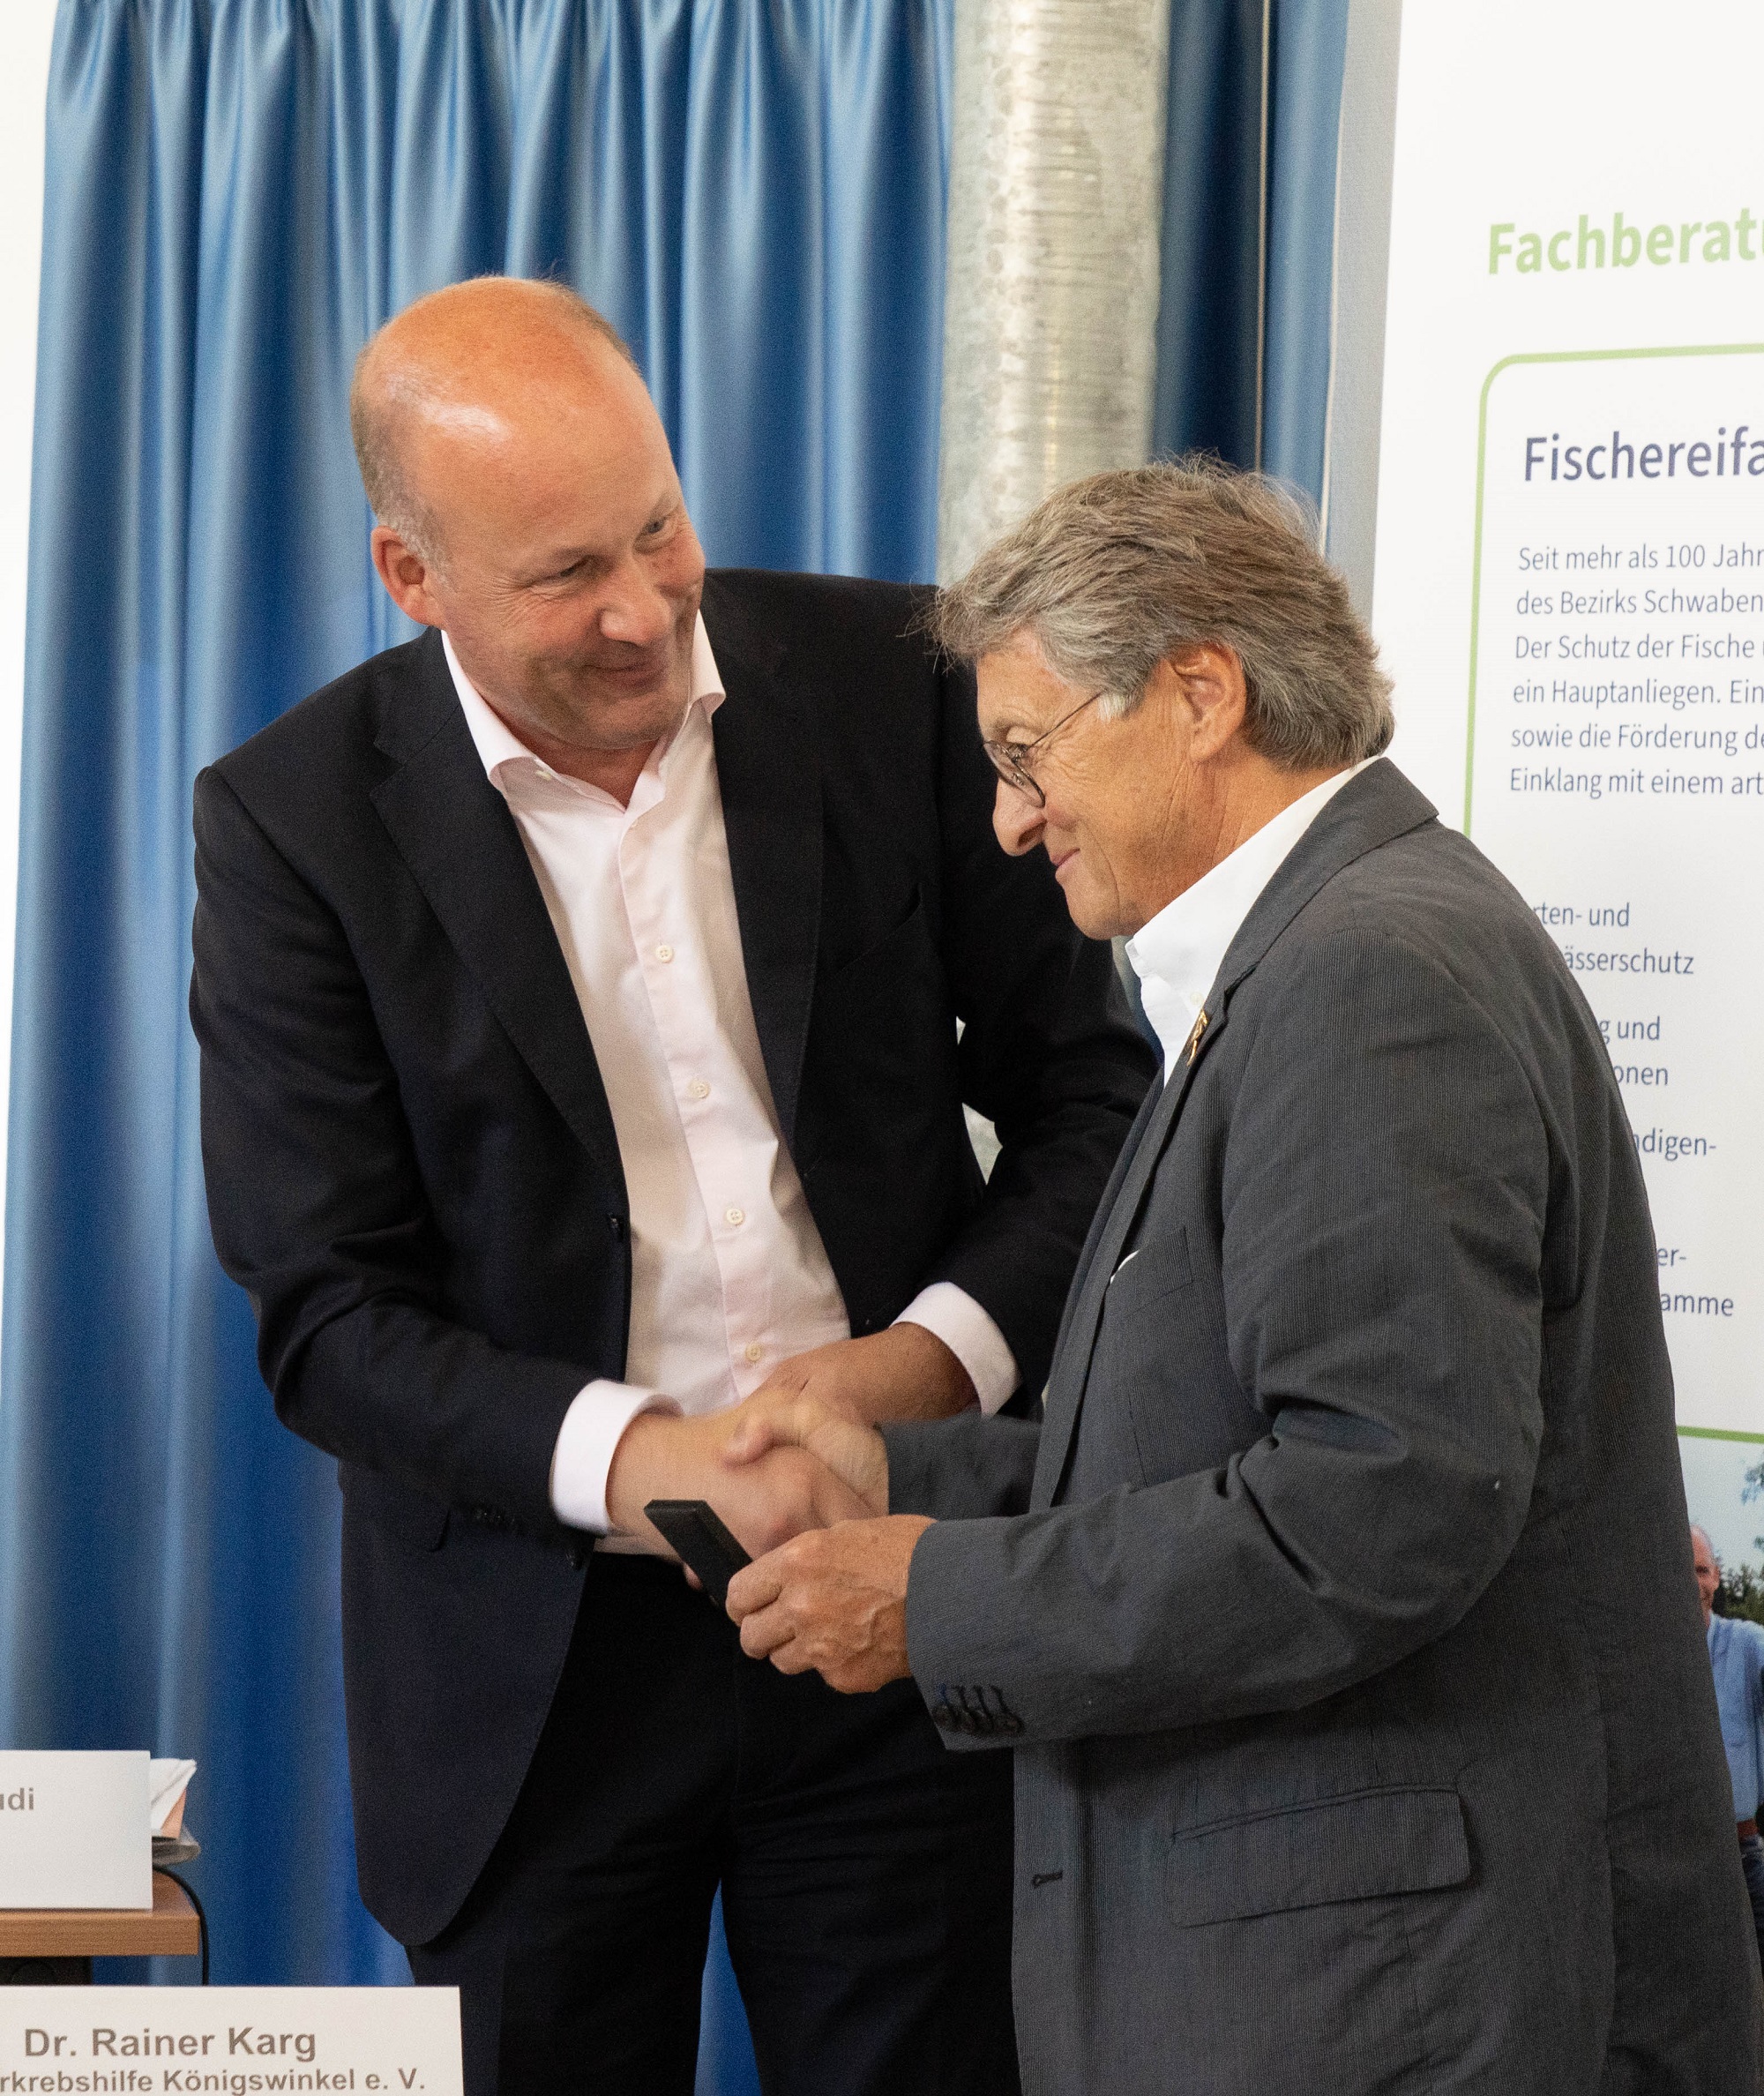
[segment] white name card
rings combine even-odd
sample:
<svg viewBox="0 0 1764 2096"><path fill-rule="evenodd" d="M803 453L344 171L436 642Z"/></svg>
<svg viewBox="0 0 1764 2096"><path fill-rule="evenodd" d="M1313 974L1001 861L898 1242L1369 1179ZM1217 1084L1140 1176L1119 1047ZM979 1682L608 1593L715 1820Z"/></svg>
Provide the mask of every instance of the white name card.
<svg viewBox="0 0 1764 2096"><path fill-rule="evenodd" d="M458 1989L448 1987L0 1987L0 2090L37 2096L108 2096L113 2092L171 2096L185 2092L247 2096L271 2092L388 2092L399 2096L462 2096Z"/></svg>
<svg viewBox="0 0 1764 2096"><path fill-rule="evenodd" d="M0 1909L151 1909L153 1903L148 1753L144 1752L51 1752L0 1751Z"/></svg>

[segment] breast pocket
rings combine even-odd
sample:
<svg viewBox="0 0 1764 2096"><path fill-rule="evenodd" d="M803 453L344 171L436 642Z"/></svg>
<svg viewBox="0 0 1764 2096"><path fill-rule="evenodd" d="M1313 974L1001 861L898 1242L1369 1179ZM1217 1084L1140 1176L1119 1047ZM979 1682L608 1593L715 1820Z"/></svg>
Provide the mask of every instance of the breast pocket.
<svg viewBox="0 0 1764 2096"><path fill-rule="evenodd" d="M1182 1336L1189 1322L1183 1311L1193 1294L1193 1276L1185 1231L1177 1226L1142 1237L1116 1267L1106 1291L1087 1382L1082 1478L1074 1475L1073 1487L1106 1488L1095 1468L1098 1458L1114 1473L1107 1480L1149 1484L1172 1473L1160 1461L1170 1451L1143 1432L1147 1406L1156 1419L1172 1402L1172 1368L1192 1353Z"/></svg>
<svg viewBox="0 0 1764 2096"><path fill-rule="evenodd" d="M1230 1363L1216 1270L1194 1265L1186 1227L1170 1219L1152 1224L1111 1276L1087 1383L1086 1412L1105 1408L1128 1428L1139 1483L1148 1486L1222 1464L1266 1434L1267 1422L1245 1396Z"/></svg>
<svg viewBox="0 0 1764 2096"><path fill-rule="evenodd" d="M921 889L915 886L908 909L891 929L860 953L837 964L818 982L816 1001L898 995L902 978L916 979L941 973Z"/></svg>
<svg viewBox="0 0 1764 2096"><path fill-rule="evenodd" d="M1185 1228L1178 1225L1144 1239L1122 1258L1110 1278L1104 1305L1104 1318L1131 1319L1140 1309L1176 1291L1192 1285L1193 1276Z"/></svg>

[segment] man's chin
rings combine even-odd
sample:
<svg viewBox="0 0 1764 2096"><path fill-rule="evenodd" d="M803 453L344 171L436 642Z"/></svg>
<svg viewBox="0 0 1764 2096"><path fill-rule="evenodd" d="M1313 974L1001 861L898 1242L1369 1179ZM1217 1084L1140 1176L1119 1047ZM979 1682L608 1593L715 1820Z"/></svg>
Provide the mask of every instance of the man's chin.
<svg viewBox="0 0 1764 2096"><path fill-rule="evenodd" d="M639 747L669 735L678 723L691 696L691 677L670 669L647 680L625 679L592 671L583 676L572 691L570 711L578 719L591 723L594 745L608 749Z"/></svg>
<svg viewBox="0 0 1764 2096"><path fill-rule="evenodd" d="M1069 914L1076 928L1086 937L1094 940L1105 941L1116 936L1110 918L1101 910L1087 909L1081 898L1074 897L1068 900Z"/></svg>
<svg viewBox="0 0 1764 2096"><path fill-rule="evenodd" d="M1081 876L1065 887L1065 898L1073 924L1085 937L1103 942L1121 934L1123 929L1117 923L1118 905L1113 896L1093 894Z"/></svg>

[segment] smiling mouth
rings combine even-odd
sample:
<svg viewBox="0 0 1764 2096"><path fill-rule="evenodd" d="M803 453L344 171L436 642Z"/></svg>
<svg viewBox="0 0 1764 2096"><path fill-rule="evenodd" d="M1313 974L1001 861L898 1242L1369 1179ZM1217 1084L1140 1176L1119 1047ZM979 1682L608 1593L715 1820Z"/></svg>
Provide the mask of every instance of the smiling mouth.
<svg viewBox="0 0 1764 2096"><path fill-rule="evenodd" d="M671 651L664 648L651 655L614 662L591 662L586 666L597 677L615 682L645 684L665 676L674 664Z"/></svg>

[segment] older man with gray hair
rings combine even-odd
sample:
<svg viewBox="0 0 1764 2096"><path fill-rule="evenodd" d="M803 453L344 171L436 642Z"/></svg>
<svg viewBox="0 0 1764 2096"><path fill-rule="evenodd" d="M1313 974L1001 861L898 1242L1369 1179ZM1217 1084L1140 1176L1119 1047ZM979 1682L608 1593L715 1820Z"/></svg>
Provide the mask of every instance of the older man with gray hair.
<svg viewBox="0 0 1764 2096"><path fill-rule="evenodd" d="M800 1536L744 1571L729 1594L748 1651L857 1691L911 1673L954 1751L1016 1750L1015 1994L1025 2089L1048 2096L1223 2092L1746 2092L1760 2085L1760 1993L1693 1583L1659 1572L1683 1555L1685 1511L1646 1191L1598 1025L1524 901L1383 756L1393 722L1373 647L1295 504L1261 478L1166 464L1094 478L1055 495L942 600L943 642L977 668L981 730L998 777L993 825L1007 853L1047 852L1077 925L1095 938L1127 934L1165 1067L1117 1166L1073 1284L1041 1420L863 1427L806 1398L781 1399L748 1421L730 1460L796 1441L837 1468L878 1516Z"/></svg>

